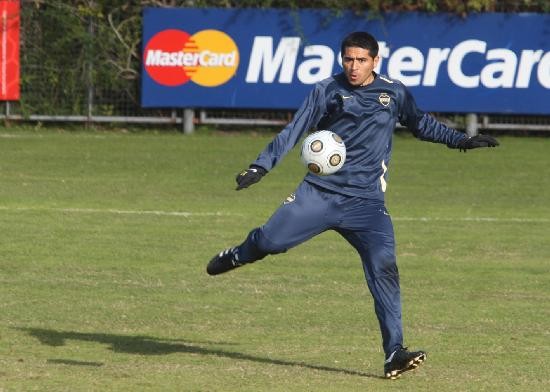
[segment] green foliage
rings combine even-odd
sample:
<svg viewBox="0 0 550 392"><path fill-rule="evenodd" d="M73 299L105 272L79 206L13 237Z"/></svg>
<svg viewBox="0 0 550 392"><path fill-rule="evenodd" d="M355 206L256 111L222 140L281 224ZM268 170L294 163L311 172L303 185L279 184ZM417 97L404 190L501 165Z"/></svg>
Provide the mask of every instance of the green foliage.
<svg viewBox="0 0 550 392"><path fill-rule="evenodd" d="M22 7L22 35L21 45L22 89L25 104L28 111L50 114L56 109L63 108L67 111L80 111L80 106L85 96L85 84L82 76L86 72L88 56L92 43L90 37L82 27L78 14L71 12L66 12L71 8L62 6L58 7L45 6L39 7Z"/></svg>

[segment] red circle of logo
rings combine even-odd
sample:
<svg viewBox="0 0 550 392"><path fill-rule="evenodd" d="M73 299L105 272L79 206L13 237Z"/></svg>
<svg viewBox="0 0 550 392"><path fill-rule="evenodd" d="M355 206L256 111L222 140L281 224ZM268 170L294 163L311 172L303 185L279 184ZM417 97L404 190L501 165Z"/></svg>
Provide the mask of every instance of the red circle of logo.
<svg viewBox="0 0 550 392"><path fill-rule="evenodd" d="M183 50L184 46L190 38L189 34L181 30L169 29L160 32L153 36L146 45L144 52L144 67L151 78L160 84L168 86L177 86L185 83L190 80L190 76L185 72L185 68L181 65L177 65L182 62L178 60L178 56Z"/></svg>

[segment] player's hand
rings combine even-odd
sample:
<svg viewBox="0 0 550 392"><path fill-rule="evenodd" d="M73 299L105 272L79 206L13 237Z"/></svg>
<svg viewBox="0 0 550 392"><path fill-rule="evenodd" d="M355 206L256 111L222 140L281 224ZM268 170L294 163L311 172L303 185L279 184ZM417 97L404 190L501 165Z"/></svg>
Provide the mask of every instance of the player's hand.
<svg viewBox="0 0 550 392"><path fill-rule="evenodd" d="M495 147L499 145L499 142L494 138L490 136L486 135L479 134L474 136L466 138L462 140L458 143L458 147L460 151L464 151L465 152L469 149L484 147Z"/></svg>
<svg viewBox="0 0 550 392"><path fill-rule="evenodd" d="M236 180L237 184L236 190L240 190L248 187L260 181L260 179L268 172L264 168L255 165L251 165L250 168L243 171L236 176Z"/></svg>

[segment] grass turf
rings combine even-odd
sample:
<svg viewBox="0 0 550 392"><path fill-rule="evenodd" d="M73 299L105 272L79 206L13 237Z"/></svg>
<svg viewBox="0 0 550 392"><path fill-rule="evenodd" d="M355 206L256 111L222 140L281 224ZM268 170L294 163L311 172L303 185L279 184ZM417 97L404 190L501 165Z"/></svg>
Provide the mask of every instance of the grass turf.
<svg viewBox="0 0 550 392"><path fill-rule="evenodd" d="M541 391L550 389L545 369L550 369L550 241L550 139L502 137L500 148L460 153L401 134L396 135L386 201L396 229L398 262L401 275L406 344L428 350L428 360L421 368L397 381L383 380L379 329L358 257L347 243L333 233L326 233L290 251L216 278L205 275L205 263L222 248L240 242L251 228L262 224L305 174L295 150L261 182L248 190L234 192L234 175L252 161L273 135L198 133L190 137L168 132L122 133L118 132L0 129L0 299L0 390L233 391L357 391L361 390L514 391Z"/></svg>

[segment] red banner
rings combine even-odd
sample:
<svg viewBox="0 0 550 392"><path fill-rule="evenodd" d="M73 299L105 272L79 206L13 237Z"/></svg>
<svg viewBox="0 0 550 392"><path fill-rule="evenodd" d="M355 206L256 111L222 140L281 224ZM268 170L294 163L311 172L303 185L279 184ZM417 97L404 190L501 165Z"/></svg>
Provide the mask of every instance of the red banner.
<svg viewBox="0 0 550 392"><path fill-rule="evenodd" d="M19 52L20 16L20 0L0 0L0 100L18 100L20 97L20 75Z"/></svg>

